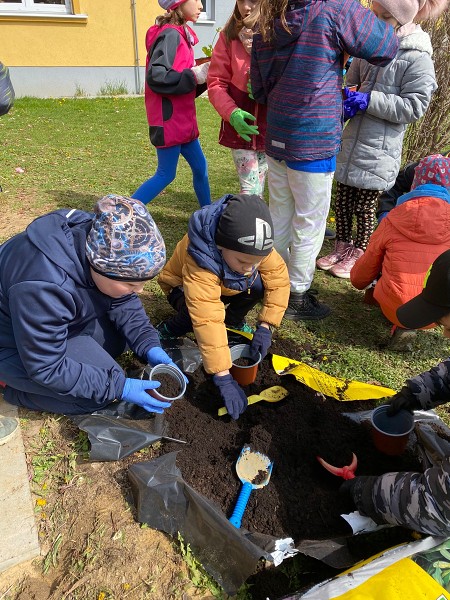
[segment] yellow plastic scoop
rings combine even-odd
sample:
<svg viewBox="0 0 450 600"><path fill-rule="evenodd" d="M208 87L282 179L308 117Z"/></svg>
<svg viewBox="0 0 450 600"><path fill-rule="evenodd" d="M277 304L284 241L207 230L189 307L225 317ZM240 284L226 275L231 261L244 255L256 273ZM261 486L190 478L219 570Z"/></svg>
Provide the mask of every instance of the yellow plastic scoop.
<svg viewBox="0 0 450 600"><path fill-rule="evenodd" d="M248 397L248 404L250 405L260 401L273 402L277 402L285 398L289 393L286 389L281 386L273 386L262 391L258 394L252 395ZM229 413L226 408L227 407L223 407L218 410L218 416L223 416Z"/></svg>

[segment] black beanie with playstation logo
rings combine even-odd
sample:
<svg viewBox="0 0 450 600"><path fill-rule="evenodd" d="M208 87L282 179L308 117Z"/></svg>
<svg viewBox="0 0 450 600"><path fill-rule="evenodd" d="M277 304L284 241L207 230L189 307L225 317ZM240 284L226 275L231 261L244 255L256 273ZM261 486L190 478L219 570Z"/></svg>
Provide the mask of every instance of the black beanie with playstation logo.
<svg viewBox="0 0 450 600"><path fill-rule="evenodd" d="M251 255L266 256L270 253L273 247L273 225L268 205L258 195L232 195L228 200L224 210L219 220L215 236L216 244L224 248Z"/></svg>

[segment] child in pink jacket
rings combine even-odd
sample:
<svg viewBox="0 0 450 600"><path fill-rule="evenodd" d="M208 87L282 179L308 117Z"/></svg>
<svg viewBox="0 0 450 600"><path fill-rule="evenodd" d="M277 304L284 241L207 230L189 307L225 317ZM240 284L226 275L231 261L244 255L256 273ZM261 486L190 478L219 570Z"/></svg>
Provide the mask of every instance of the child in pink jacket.
<svg viewBox="0 0 450 600"><path fill-rule="evenodd" d="M266 106L257 104L249 94L248 89L250 62L253 34L253 30L245 26L246 18L257 9L259 0L237 0L232 14L221 32L213 52L208 77L208 96L212 104L222 118L219 136L219 144L230 148L240 182L240 193L263 196L267 167L265 151Z"/></svg>
<svg viewBox="0 0 450 600"><path fill-rule="evenodd" d="M211 201L207 162L198 140L199 134L196 116L195 97L206 90L206 80L209 63L194 66L194 54L193 47L198 41L196 34L186 23L190 22L196 23L202 11L203 6L201 0L158 0L159 5L166 10L165 14L158 16L154 25L148 29L146 36L147 60L146 70L145 103L149 128L150 141L156 148L158 163L156 173L139 187L134 193L132 197L146 204L151 201L175 179L180 154L188 163L193 173L193 187L200 206L209 205Z"/></svg>

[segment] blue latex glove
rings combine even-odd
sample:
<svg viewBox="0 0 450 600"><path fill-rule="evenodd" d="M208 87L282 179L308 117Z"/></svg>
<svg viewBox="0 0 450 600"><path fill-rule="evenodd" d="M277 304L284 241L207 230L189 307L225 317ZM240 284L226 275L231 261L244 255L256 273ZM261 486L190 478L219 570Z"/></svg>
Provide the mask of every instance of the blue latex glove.
<svg viewBox="0 0 450 600"><path fill-rule="evenodd" d="M122 394L121 399L135 404L142 407L149 412L163 413L165 408L171 407L171 403L158 400L154 398L146 392L146 390L157 389L161 384L157 381L153 381L127 378L125 381L125 385Z"/></svg>
<svg viewBox="0 0 450 600"><path fill-rule="evenodd" d="M167 364L172 366L179 370L182 373L187 385L189 381L179 368L173 361L167 353L159 346L155 346L147 352L147 360L149 364L153 367L159 364Z"/></svg>
<svg viewBox="0 0 450 600"><path fill-rule="evenodd" d="M251 358L256 361L258 352L260 353L262 359L266 356L272 340L272 334L269 328L267 328L259 324L253 336L250 346Z"/></svg>
<svg viewBox="0 0 450 600"><path fill-rule="evenodd" d="M352 118L359 111L363 112L367 110L370 100L370 93L360 92L356 91L352 91L347 88L344 88L346 98L343 104L344 113L344 117L346 120Z"/></svg>
<svg viewBox="0 0 450 600"><path fill-rule="evenodd" d="M213 380L214 384L218 387L221 396L227 409L229 415L235 420L245 411L248 405L248 401L244 392L237 382L233 378L231 374L222 376L214 375Z"/></svg>

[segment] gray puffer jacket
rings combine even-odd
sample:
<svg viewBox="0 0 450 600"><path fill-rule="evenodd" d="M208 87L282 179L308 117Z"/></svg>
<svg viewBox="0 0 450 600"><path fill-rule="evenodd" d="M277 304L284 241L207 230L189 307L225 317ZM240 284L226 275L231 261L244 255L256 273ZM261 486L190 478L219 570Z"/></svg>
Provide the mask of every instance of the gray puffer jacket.
<svg viewBox="0 0 450 600"><path fill-rule="evenodd" d="M337 156L335 178L338 182L358 188L384 191L393 186L401 164L403 138L408 125L420 119L426 111L437 87L432 56L432 47L429 35L417 25L414 32L401 38L399 50L395 59L385 67L379 67L369 64L366 60L355 58L348 72L346 82L348 86L357 85L360 92L371 92L369 106L365 113L358 112L348 123L344 129L341 149Z"/></svg>

